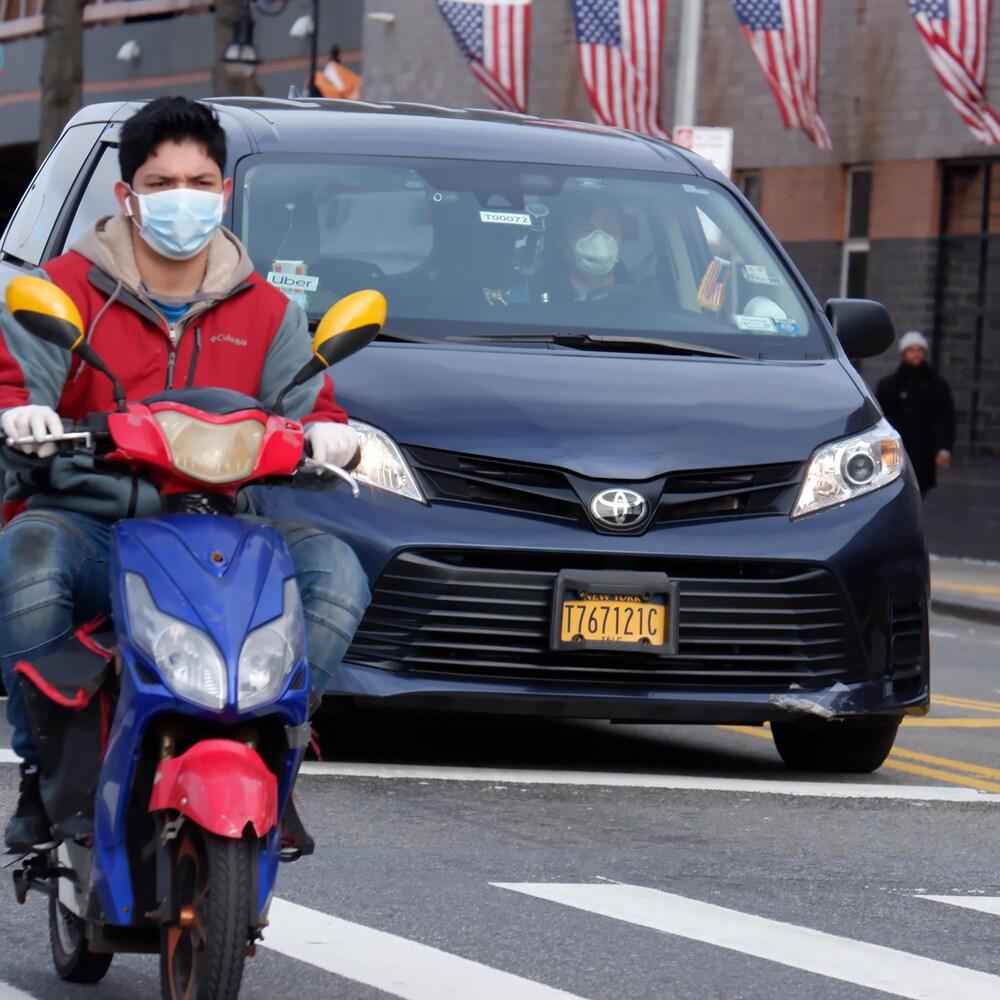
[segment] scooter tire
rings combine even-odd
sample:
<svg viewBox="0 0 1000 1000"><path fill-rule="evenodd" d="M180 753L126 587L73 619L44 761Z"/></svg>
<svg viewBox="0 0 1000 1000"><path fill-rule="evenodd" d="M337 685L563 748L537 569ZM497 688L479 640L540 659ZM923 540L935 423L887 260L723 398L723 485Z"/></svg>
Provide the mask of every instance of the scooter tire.
<svg viewBox="0 0 1000 1000"><path fill-rule="evenodd" d="M90 951L84 923L55 898L49 898L49 920L51 951L56 972L63 981L84 984L94 984L103 979L110 967L113 957L112 953L96 953Z"/></svg>
<svg viewBox="0 0 1000 1000"><path fill-rule="evenodd" d="M189 821L184 824L176 841L173 866L175 904L182 918L176 926L164 927L161 932L160 958L162 1000L237 1000L248 948L251 905L250 889L253 884L250 845L246 839L237 840L214 835Z"/></svg>

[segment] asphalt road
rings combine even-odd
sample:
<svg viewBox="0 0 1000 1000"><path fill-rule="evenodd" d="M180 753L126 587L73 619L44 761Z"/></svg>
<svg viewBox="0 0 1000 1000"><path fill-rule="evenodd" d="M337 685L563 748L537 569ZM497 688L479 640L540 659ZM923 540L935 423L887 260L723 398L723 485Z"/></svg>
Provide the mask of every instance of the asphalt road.
<svg viewBox="0 0 1000 1000"><path fill-rule="evenodd" d="M248 964L241 997L460 1000L735 998L871 998L892 996L968 1000L1000 998L1000 763L1000 630L937 617L932 625L934 710L927 718L906 721L889 762L875 775L851 778L799 775L783 769L766 730L707 727L616 727L595 723L381 716L328 721L322 734L327 763L309 764L300 784L301 809L319 844L316 856L282 868L266 944ZM0 892L0 1000L100 996L104 1000L153 997L159 989L154 956L118 956L98 991L59 983L49 961L44 901L35 897L19 908L5 885ZM16 787L16 768L0 763L0 815L10 812ZM0 727L0 749L10 743Z"/></svg>

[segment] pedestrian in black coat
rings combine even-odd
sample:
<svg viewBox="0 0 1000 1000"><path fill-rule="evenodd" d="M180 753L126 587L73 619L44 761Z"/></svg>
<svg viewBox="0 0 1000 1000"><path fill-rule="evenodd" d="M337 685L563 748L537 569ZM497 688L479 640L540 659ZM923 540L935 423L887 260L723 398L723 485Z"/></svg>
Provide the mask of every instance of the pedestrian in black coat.
<svg viewBox="0 0 1000 1000"><path fill-rule="evenodd" d="M888 421L900 434L923 496L936 484L936 469L949 467L955 432L955 420L952 396L948 383L930 367L927 361L928 343L921 333L912 330L903 336L898 344L902 360L896 372L882 379L877 386L876 396Z"/></svg>

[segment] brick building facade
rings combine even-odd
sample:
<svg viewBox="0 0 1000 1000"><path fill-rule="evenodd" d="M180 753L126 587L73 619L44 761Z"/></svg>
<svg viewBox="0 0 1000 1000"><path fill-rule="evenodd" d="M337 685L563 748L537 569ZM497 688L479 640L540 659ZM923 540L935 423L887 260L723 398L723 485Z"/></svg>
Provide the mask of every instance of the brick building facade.
<svg viewBox="0 0 1000 1000"><path fill-rule="evenodd" d="M834 144L831 152L819 150L798 130L783 130L775 102L741 34L729 0L703 0L698 124L732 126L735 131L735 173L822 300L846 292L879 299L887 305L899 330L922 328L932 343L932 357L954 389L959 418L958 453L967 458L1000 459L1000 148L979 146L947 101L921 43L904 0L826 0L821 19L820 111ZM457 106L485 106L485 95L470 74L432 0L366 0L363 31L365 100L411 100ZM546 117L592 118L577 68L569 0L533 0L529 111ZM664 47L664 125L671 126L681 0L667 0ZM989 79L997 80L994 99L1000 107L1000 7L994 6ZM865 362L865 375L873 381L895 367L895 354Z"/></svg>

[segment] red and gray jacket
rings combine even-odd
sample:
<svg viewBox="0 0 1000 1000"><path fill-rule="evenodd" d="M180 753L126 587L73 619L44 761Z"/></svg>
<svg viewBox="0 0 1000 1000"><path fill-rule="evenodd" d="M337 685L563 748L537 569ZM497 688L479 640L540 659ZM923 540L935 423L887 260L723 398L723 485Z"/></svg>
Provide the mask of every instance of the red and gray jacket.
<svg viewBox="0 0 1000 1000"><path fill-rule="evenodd" d="M234 389L270 405L312 354L307 319L301 308L258 276L238 239L221 228L210 242L205 280L187 311L172 328L145 289L134 259L130 219L117 216L100 219L68 252L44 265L40 273L67 292L80 310L88 341L120 381L128 401L138 401L170 388L198 386ZM162 505L153 485L123 469L120 473L85 456L57 456L44 461L0 447L0 467L7 471L6 501L26 500L28 508L70 509L111 520L158 513ZM0 310L0 411L28 403L51 406L65 421L78 421L90 413L115 409L110 380L67 352L31 336L18 325L5 308ZM347 414L335 404L331 379L323 373L288 393L283 403L286 416L303 421L347 421Z"/></svg>

